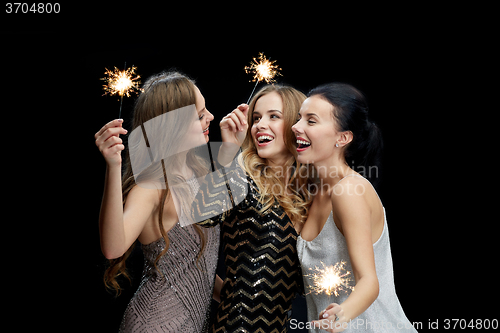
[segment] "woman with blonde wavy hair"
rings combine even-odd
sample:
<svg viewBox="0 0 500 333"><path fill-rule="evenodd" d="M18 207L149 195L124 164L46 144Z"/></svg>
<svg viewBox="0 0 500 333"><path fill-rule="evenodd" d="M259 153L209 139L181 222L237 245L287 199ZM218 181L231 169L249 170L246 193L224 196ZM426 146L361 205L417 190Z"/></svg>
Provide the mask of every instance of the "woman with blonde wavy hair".
<svg viewBox="0 0 500 333"><path fill-rule="evenodd" d="M226 275L220 295L221 299L212 332L286 332L295 293L301 291L302 279L296 249L296 241L307 216L310 197L306 189L307 181L300 171L302 167L296 161L296 139L291 129L297 118L298 111L306 96L290 86L272 85L263 88L255 95L249 105L243 104L222 119L220 125L223 144L219 151L218 160L222 167L208 178L206 184L202 184L195 200L194 213L199 225L207 227L221 224L223 247L225 257ZM229 147L242 147L242 152L233 159L235 151ZM236 193L239 188L249 188L243 193Z"/></svg>
<svg viewBox="0 0 500 333"><path fill-rule="evenodd" d="M106 177L99 221L102 253L111 261L104 278L107 287L120 293L121 289L116 277L123 275L128 278L125 263L137 239L141 244L145 262L141 282L137 291L126 309L120 328L120 332L204 332L209 326L208 316L214 285L219 243L219 228L205 230L195 225L180 226L178 208L185 206L189 191L196 193L198 184L194 179L205 176L208 169L192 151L183 151L181 144L199 145L208 142L208 128L213 116L206 108L204 98L192 80L176 71L154 75L145 82L144 90L138 98L134 110L132 131L128 139L129 145L123 181L121 175L122 156L121 152L125 147L118 135L127 133L120 118L105 125L95 134L96 143L106 162ZM193 189L180 189L179 196L175 192L176 183L193 185ZM138 169L137 156L150 162Z"/></svg>

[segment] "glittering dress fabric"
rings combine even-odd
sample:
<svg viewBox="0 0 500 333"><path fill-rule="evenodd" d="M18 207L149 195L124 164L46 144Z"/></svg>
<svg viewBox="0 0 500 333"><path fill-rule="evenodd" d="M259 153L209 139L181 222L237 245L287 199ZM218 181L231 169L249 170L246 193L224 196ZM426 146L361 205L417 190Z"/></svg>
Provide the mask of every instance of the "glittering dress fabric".
<svg viewBox="0 0 500 333"><path fill-rule="evenodd" d="M302 278L296 249L297 233L289 217L277 203L262 213L258 213L262 206L258 203L259 193L254 181L240 169L220 168L225 170L216 172L206 178L207 184L202 185L196 199L195 215L200 224L206 227L220 224L221 228L226 270L226 275L221 293L221 302L218 308L212 332L258 332L267 333L286 332L291 313L292 303L296 293L302 288ZM234 189L243 185L248 187L247 195L237 200L238 204L234 207L235 197ZM203 221L203 215L213 215L222 211L226 212Z"/></svg>
<svg viewBox="0 0 500 333"><path fill-rule="evenodd" d="M417 332L407 318L401 306L395 290L393 268L388 226L384 210L384 226L381 236L373 245L376 270L379 283L379 293L377 299L360 315L346 325L344 332L362 332L366 333L385 332ZM307 275L316 267L334 265L341 261L346 261L346 271L353 272L346 240L334 222L332 212L331 212L318 236L311 241L306 241L299 236L297 246L302 269L305 278L304 283L307 290L311 290L314 282ZM329 296L324 293L308 293L306 297L308 312L308 320L317 320L320 312L333 302L341 304L349 297L350 293L340 291L338 296L333 295ZM309 333L328 332L325 330L310 329ZM356 175L349 176L362 177Z"/></svg>
<svg viewBox="0 0 500 333"><path fill-rule="evenodd" d="M127 307L121 325L120 332L181 332L185 333L200 332L206 332L210 327L210 320L209 315L218 258L219 238L220 240L219 228L202 229L206 237L206 244L204 252L197 262L197 256L201 249L200 238L193 225L182 227L177 223L168 233L170 243L168 251L162 256L157 265L164 277L160 275L154 265L155 260L165 247L165 242L163 238L146 245L142 245L144 257L144 265L141 283L137 291Z"/></svg>

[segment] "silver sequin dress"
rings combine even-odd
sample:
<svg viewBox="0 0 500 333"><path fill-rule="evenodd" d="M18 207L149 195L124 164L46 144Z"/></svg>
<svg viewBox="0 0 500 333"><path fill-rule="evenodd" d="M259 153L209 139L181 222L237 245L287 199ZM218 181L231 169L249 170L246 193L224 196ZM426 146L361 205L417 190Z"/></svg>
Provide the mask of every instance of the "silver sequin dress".
<svg viewBox="0 0 500 333"><path fill-rule="evenodd" d="M384 224L383 231L380 237L373 245L377 275L379 282L379 293L378 297L367 310L349 323L344 332L416 332L402 309L395 290L389 232L384 209ZM310 276L314 268L333 265L342 261L346 261L346 270L352 272L352 268L348 251L346 240L335 224L331 212L325 224L316 238L311 241L306 241L299 236L297 240L297 249L302 271L306 293L313 289L313 283ZM308 320L317 320L320 312L333 302L340 304L346 300L349 294L341 291L338 297L328 296L324 293L317 295L313 292L306 295ZM327 332L324 330L310 330L310 332Z"/></svg>
<svg viewBox="0 0 500 333"><path fill-rule="evenodd" d="M142 245L144 257L144 265L141 282L135 294L129 303L121 323L120 332L126 333L155 332L177 332L187 333L206 332L210 325L209 315L214 284L218 256L220 227L202 228L206 239L205 251L197 262L197 257L201 247L200 238L193 225L182 227L178 222L168 233L170 243L168 251L161 257L157 265L164 277L160 275L154 265L155 260L165 247L165 240L161 238L147 245Z"/></svg>

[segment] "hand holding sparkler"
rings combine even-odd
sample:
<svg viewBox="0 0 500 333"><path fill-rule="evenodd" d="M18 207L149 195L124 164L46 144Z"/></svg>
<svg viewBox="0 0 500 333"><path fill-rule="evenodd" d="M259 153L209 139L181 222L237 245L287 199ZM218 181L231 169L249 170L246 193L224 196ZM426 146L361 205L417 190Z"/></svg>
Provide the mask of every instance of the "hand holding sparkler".
<svg viewBox="0 0 500 333"><path fill-rule="evenodd" d="M230 113L224 117L220 123L221 136L223 143L219 149L218 160L221 165L225 166L232 162L233 159L246 137L248 126L247 117L249 106L246 104L241 104Z"/></svg>
<svg viewBox="0 0 500 333"><path fill-rule="evenodd" d="M122 119L116 119L109 122L100 129L95 135L95 140L96 145L103 156L108 166L120 166L122 161L121 156L121 151L125 149L122 139L118 138L120 134L125 135L128 131L122 127L123 121Z"/></svg>
<svg viewBox="0 0 500 333"><path fill-rule="evenodd" d="M350 290L354 290L354 287L349 285L352 280L351 273L345 269L346 261L341 261L332 266L326 266L322 261L321 263L323 268L314 267L314 269L310 268L314 273L312 274L305 275L305 277L309 277L312 281L309 294L314 292L318 295L324 293L329 296L333 295L338 296L340 295L339 291L347 292ZM313 321L314 325L319 328L325 329L329 332L342 332L344 328L345 319L342 307L336 303L332 303L323 311L319 315L319 320ZM331 316L335 315L335 320Z"/></svg>
<svg viewBox="0 0 500 333"><path fill-rule="evenodd" d="M274 79L275 76L280 75L279 70L282 70L278 66L273 64L277 61L276 60L272 61L268 60L263 53L259 53L258 62L256 58L253 58L253 62L250 63L250 66L246 66L244 69L247 74L252 73L254 74L253 78L250 82L256 82L251 94L246 104L250 104L249 103L257 86L260 81L266 81L267 83L271 83L276 82Z"/></svg>
<svg viewBox="0 0 500 333"><path fill-rule="evenodd" d="M248 110L248 104L241 104L230 113L225 116L220 123L221 135L223 142L230 142L236 145L241 146L246 136L246 131L248 128L247 118Z"/></svg>
<svg viewBox="0 0 500 333"><path fill-rule="evenodd" d="M330 303L328 307L319 314L319 320L312 321L315 327L326 330L328 332L333 333L340 332L344 331L347 326L347 321L344 315L344 310L343 312L342 306L336 303Z"/></svg>

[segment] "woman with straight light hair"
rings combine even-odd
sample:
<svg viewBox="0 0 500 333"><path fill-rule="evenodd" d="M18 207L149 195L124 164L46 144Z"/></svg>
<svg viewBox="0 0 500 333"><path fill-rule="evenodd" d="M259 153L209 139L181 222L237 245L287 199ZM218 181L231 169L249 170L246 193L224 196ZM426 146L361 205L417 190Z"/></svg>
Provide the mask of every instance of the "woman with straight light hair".
<svg viewBox="0 0 500 333"><path fill-rule="evenodd" d="M120 118L105 125L95 134L96 144L106 161L106 177L99 221L102 253L110 260L110 267L105 271L104 281L107 287L120 293L121 288L116 278L121 275L128 277L125 263L137 239L141 244L145 262L141 281L138 289L128 305L119 332L205 332L210 326L209 313L212 296L218 300L218 293L213 294L219 242L219 228L203 229L193 224L185 226L179 225L179 208L189 203L189 193L197 193L199 185L195 178L206 176L208 168L192 151L187 152L180 146L188 144L187 148L208 142L208 128L213 116L205 106L205 99L192 80L176 72L167 72L153 76L147 80L134 108L133 123L123 179L121 173L122 160L121 151L125 148L119 136L127 133ZM132 168L137 154L145 156L151 164L144 167L139 174ZM158 140L152 138L153 134L160 138L171 137L162 143L161 152L153 151ZM186 183L190 186L178 195L173 192L176 183ZM153 123L160 124L156 129L156 133L147 130ZM135 132L140 139L144 134L146 142L131 139ZM164 154L161 161L154 156L159 153ZM169 116L168 121L159 122L165 115Z"/></svg>

